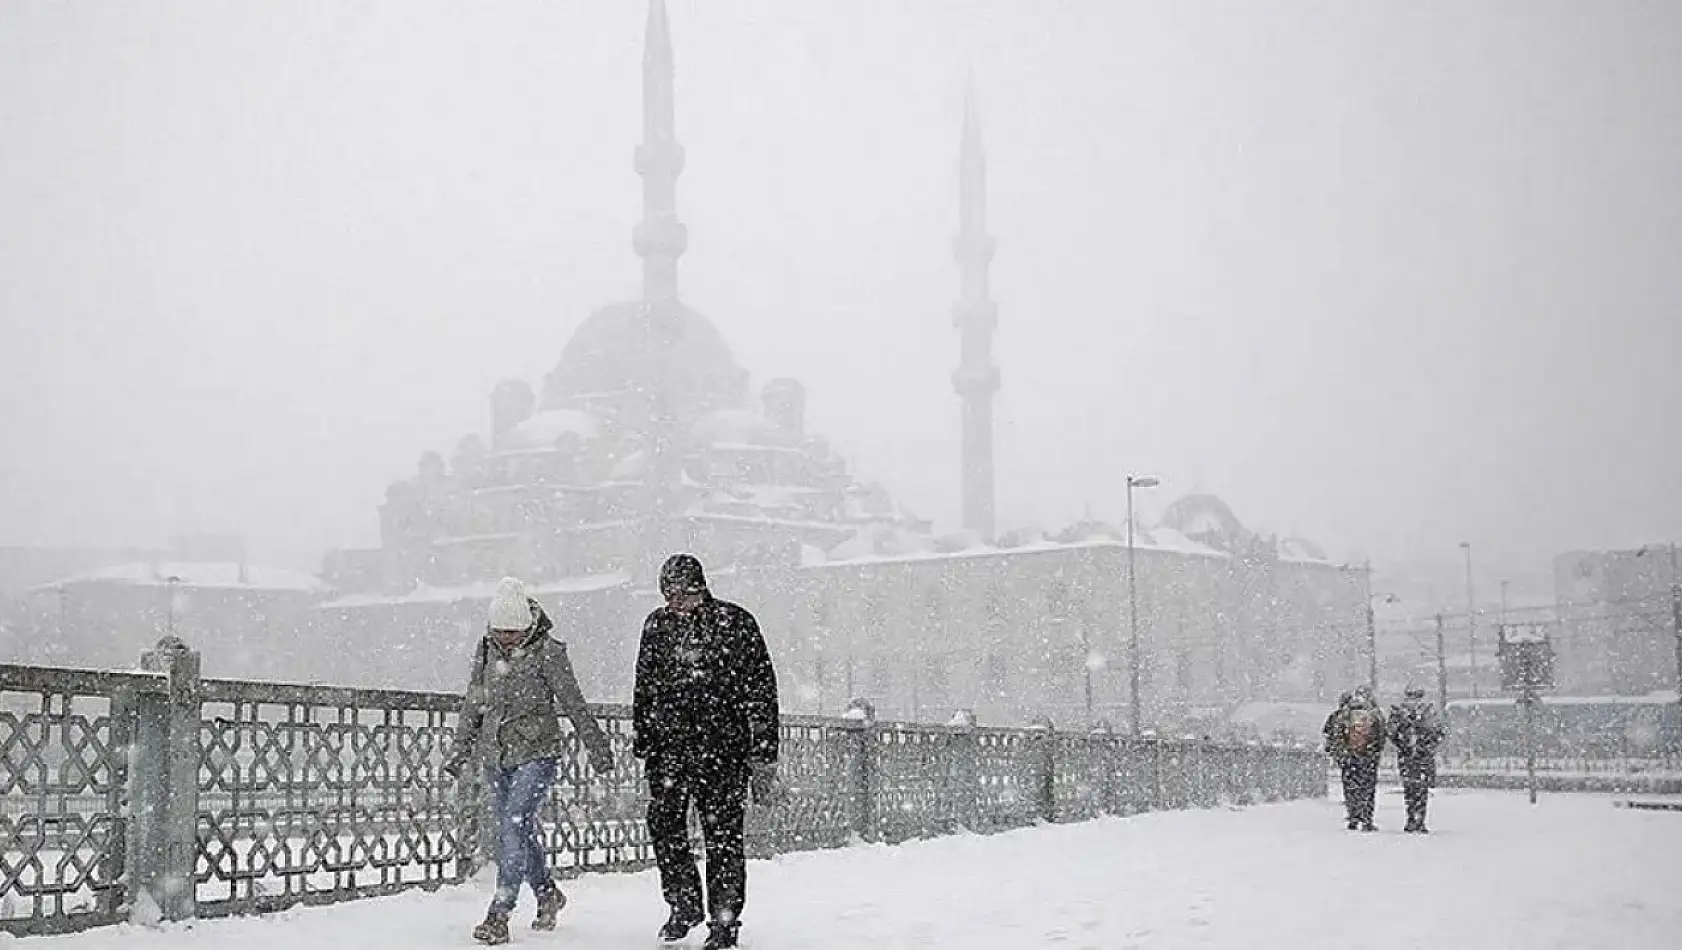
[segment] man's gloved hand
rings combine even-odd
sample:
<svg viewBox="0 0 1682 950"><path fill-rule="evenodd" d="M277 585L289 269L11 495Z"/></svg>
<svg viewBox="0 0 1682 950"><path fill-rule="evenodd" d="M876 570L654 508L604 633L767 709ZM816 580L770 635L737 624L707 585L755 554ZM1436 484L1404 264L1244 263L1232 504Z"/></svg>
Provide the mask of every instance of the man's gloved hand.
<svg viewBox="0 0 1682 950"><path fill-rule="evenodd" d="M778 769L776 763L751 763L750 768L750 793L754 803L763 806L774 806L787 798L787 791L778 778Z"/></svg>

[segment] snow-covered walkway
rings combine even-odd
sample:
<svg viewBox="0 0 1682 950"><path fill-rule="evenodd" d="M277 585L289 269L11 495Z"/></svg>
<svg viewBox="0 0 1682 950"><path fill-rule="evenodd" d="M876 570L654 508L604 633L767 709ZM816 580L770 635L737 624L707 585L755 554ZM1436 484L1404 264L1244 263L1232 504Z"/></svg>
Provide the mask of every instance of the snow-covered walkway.
<svg viewBox="0 0 1682 950"><path fill-rule="evenodd" d="M1533 809L1519 793L1443 791L1436 799L1430 838L1402 835L1399 794L1387 789L1380 800L1380 833L1364 836L1343 831L1337 799L1230 810L1173 812L1005 833L793 855L753 864L743 945L754 950L889 950L918 947L976 950L1175 948L1484 948L1675 948L1682 939L1682 813L1618 810L1603 796L1547 796ZM482 884L455 889L153 931L125 927L36 941L53 950L303 950L310 948L426 950L472 946L467 936L489 893ZM654 947L653 932L665 915L654 875L591 876L567 884L572 900L558 933L539 935L525 929L531 899L524 897L514 946L610 950ZM704 930L686 944L698 948Z"/></svg>

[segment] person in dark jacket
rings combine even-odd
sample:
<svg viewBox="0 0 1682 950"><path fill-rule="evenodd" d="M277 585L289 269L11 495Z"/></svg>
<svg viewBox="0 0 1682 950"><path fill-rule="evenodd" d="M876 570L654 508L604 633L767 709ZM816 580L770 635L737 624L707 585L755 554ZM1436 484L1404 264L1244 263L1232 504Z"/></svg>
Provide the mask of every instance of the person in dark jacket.
<svg viewBox="0 0 1682 950"><path fill-rule="evenodd" d="M569 717L596 773L607 773L614 767L610 742L589 710L562 642L551 637L552 622L516 578L503 578L491 600L487 633L475 650L451 759L443 767L458 777L470 763L483 766L498 827L498 887L484 921L473 930L474 938L484 944L503 944L509 941L508 922L523 883L529 884L538 902L534 930L552 930L566 899L550 873L540 840L536 812L556 780L557 760L567 752L557 713Z"/></svg>
<svg viewBox="0 0 1682 950"><path fill-rule="evenodd" d="M1375 831L1373 820L1379 762L1386 737L1386 722L1368 687L1362 686L1353 691L1328 718L1323 728L1327 751L1340 766L1348 830Z"/></svg>
<svg viewBox="0 0 1682 950"><path fill-rule="evenodd" d="M1435 781L1437 749L1447 732L1434 706L1425 699L1425 690L1416 686L1405 690L1403 703L1393 705L1387 723L1391 742L1397 749L1398 764L1407 810L1407 820L1404 830L1410 833L1427 833L1426 816L1430 789Z"/></svg>
<svg viewBox="0 0 1682 950"><path fill-rule="evenodd" d="M647 616L641 635L634 689L634 754L645 760L651 798L647 817L670 917L660 931L660 940L675 943L706 919L711 924L705 950L735 947L747 890L743 827L748 794L763 802L775 797L779 734L777 682L769 653L754 616L744 608L711 596L701 563L690 554L669 557L660 574L660 587L667 604ZM687 834L687 813L692 802L699 813L706 851L705 918L703 914L702 885Z"/></svg>

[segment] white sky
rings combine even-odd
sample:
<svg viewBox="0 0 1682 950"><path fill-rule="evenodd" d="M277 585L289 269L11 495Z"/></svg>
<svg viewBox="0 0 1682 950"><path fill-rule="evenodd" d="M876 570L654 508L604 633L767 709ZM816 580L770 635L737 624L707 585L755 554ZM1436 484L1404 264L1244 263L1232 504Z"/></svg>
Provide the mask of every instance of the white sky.
<svg viewBox="0 0 1682 950"><path fill-rule="evenodd" d="M1119 518L1124 470L1160 471L1168 481L1153 507L1194 486L1221 494L1251 527L1306 534L1342 554L1453 559L1463 538L1489 558L1536 561L1566 549L1682 536L1682 5L1664 0L1335 2L673 0L680 138L689 152L678 200L692 243L681 269L685 297L715 320L757 382L792 374L808 384L813 425L916 509L950 526L958 508L956 366L955 167L963 72L976 69L988 137L1002 392L997 416L1001 524L1058 524L1083 512ZM127 3L0 0L0 542L159 543L178 530L244 530L255 556L312 565L325 547L374 544L378 501L421 453L487 428L490 387L509 375L538 381L583 316L639 287L629 236L641 200L630 162L638 126L642 2L371 0Z"/></svg>

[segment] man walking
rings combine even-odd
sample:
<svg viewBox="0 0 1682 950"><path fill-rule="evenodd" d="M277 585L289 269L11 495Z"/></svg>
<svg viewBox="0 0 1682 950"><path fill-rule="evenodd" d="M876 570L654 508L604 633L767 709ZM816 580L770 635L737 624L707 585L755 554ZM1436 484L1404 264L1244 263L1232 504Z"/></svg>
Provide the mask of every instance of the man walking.
<svg viewBox="0 0 1682 950"><path fill-rule="evenodd" d="M756 801L768 802L775 794L779 731L777 685L772 662L755 618L746 609L711 596L700 561L681 553L668 559L660 571L660 590L667 603L645 619L637 661L634 697L634 753L645 760L651 798L647 818L670 917L659 933L661 941L678 942L705 918L710 923L705 950L736 948L747 886L743 833L745 803L751 790ZM699 813L706 851L705 917L701 881L687 835L687 814L692 802Z"/></svg>
<svg viewBox="0 0 1682 950"><path fill-rule="evenodd" d="M1383 715L1373 698L1370 688L1364 685L1354 690L1327 719L1323 729L1328 753L1337 761L1341 771L1348 830L1375 831L1373 820L1379 761L1386 738L1386 726Z"/></svg>
<svg viewBox="0 0 1682 950"><path fill-rule="evenodd" d="M1434 706L1425 700L1425 691L1417 686L1405 689L1404 701L1392 707L1388 724L1392 742L1397 747L1399 772L1401 777L1407 812L1406 833L1427 833L1426 816L1430 788L1434 784L1436 771L1436 751L1444 737L1446 730Z"/></svg>

